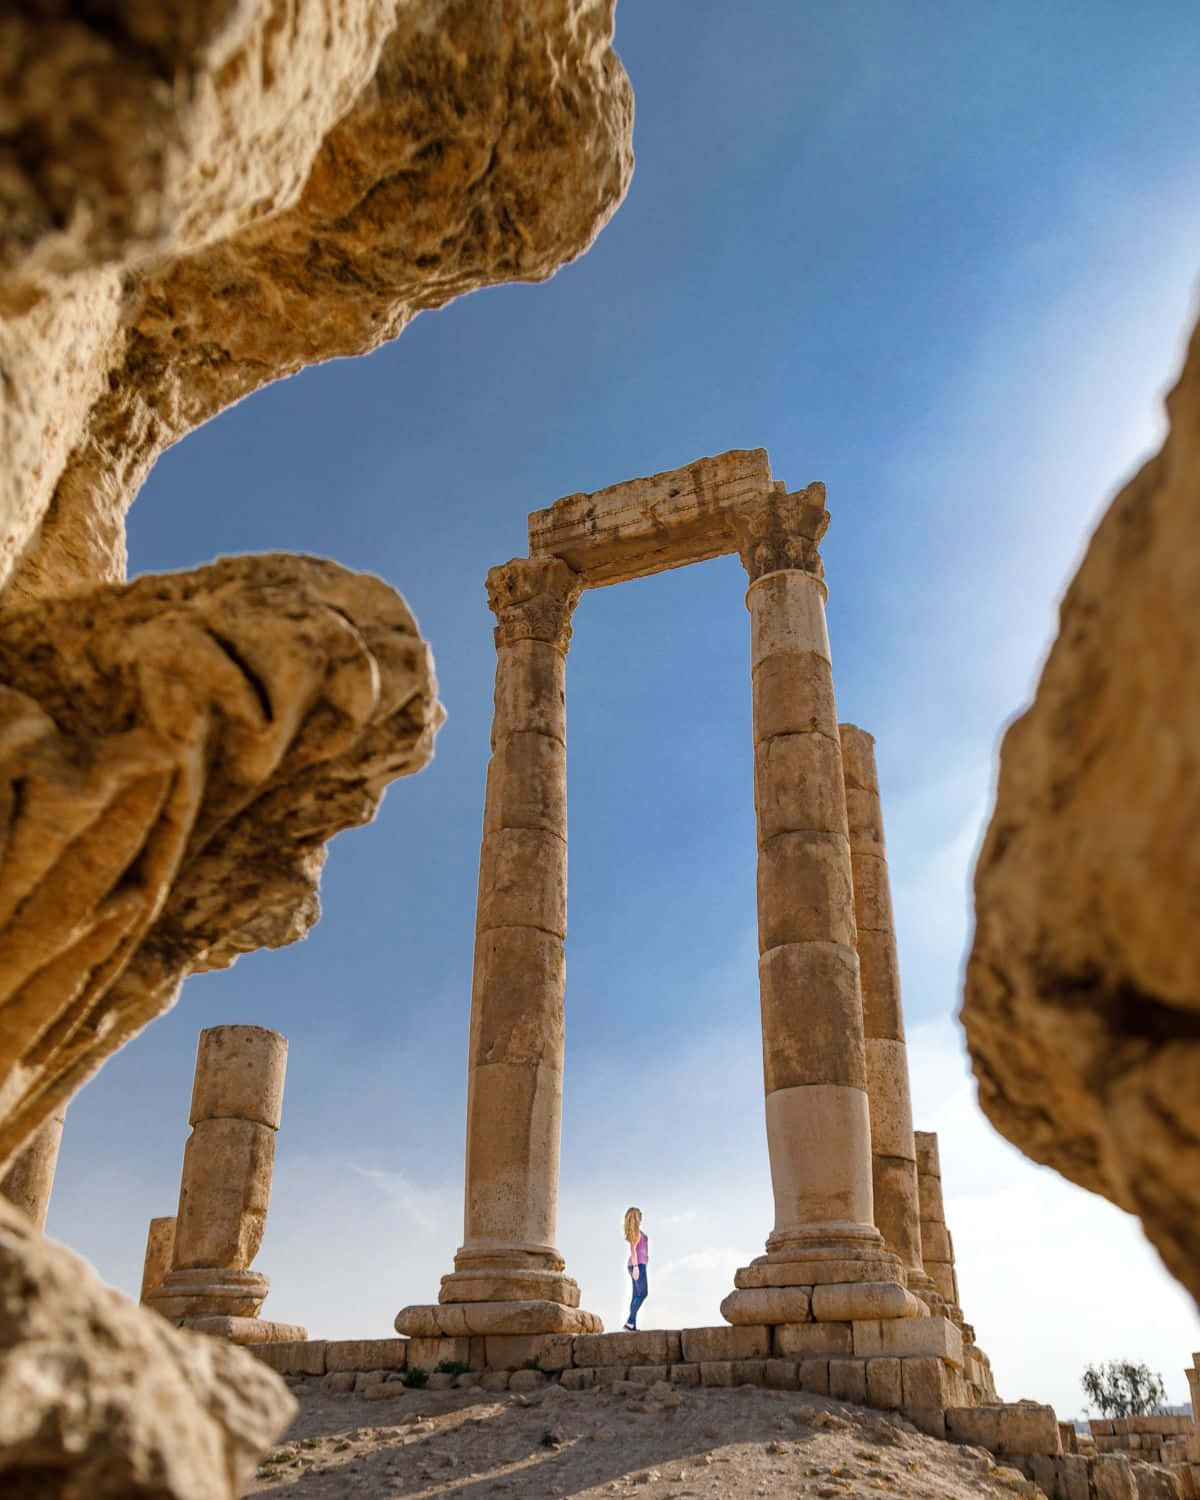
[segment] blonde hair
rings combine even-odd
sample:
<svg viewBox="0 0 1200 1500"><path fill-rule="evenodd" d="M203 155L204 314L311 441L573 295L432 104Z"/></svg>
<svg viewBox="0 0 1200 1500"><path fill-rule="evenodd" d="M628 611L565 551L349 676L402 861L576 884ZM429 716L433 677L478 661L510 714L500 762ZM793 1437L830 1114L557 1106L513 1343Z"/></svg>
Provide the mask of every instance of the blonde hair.
<svg viewBox="0 0 1200 1500"><path fill-rule="evenodd" d="M624 1218L624 1237L632 1246L636 1246L640 1237L642 1216L641 1210L635 1207L630 1207L626 1212Z"/></svg>

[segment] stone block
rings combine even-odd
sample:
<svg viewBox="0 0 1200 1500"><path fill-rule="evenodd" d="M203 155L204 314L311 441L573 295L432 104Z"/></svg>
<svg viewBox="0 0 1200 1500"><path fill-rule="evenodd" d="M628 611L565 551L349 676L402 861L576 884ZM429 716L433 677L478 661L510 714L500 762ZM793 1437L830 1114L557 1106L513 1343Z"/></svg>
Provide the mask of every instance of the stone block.
<svg viewBox="0 0 1200 1500"><path fill-rule="evenodd" d="M383 1385L386 1381L386 1372L378 1370L355 1373L353 1388L356 1394L363 1394L373 1387Z"/></svg>
<svg viewBox="0 0 1200 1500"><path fill-rule="evenodd" d="M884 1259L832 1259L797 1262L773 1261L764 1258L736 1271L735 1287L748 1289L775 1286L797 1286L810 1289L818 1285L859 1281L886 1281L895 1273L895 1262Z"/></svg>
<svg viewBox="0 0 1200 1500"><path fill-rule="evenodd" d="M902 1409L907 1416L910 1408L917 1409L939 1408L944 1411L946 1406L946 1367L939 1358L926 1356L901 1358Z"/></svg>
<svg viewBox="0 0 1200 1500"><path fill-rule="evenodd" d="M675 1386L687 1387L697 1387L700 1383L700 1375L699 1364L685 1362L671 1366L669 1378L671 1384Z"/></svg>
<svg viewBox="0 0 1200 1500"><path fill-rule="evenodd" d="M766 1359L741 1359L732 1361L732 1381L735 1386L747 1385L760 1386L765 1385L765 1371Z"/></svg>
<svg viewBox="0 0 1200 1500"><path fill-rule="evenodd" d="M614 1395L628 1397L640 1397L646 1394L648 1387L628 1380L618 1380L613 1382L611 1389Z"/></svg>
<svg viewBox="0 0 1200 1500"><path fill-rule="evenodd" d="M537 1361L539 1367L543 1367L543 1357L546 1335L491 1335L484 1339L486 1368L513 1370L524 1367L531 1361Z"/></svg>
<svg viewBox="0 0 1200 1500"><path fill-rule="evenodd" d="M508 1389L510 1372L506 1371L487 1370L480 1376L480 1385L482 1389L489 1391L502 1391Z"/></svg>
<svg viewBox="0 0 1200 1500"><path fill-rule="evenodd" d="M787 1322L803 1322L809 1320L811 1289L807 1286L778 1285L767 1287L736 1289L725 1297L720 1306L721 1315L731 1324L738 1326L776 1325Z"/></svg>
<svg viewBox="0 0 1200 1500"><path fill-rule="evenodd" d="M1057 1421L1053 1408L1030 1401L1011 1404L970 1407L953 1406L947 1411L946 1434L951 1440L985 1448L999 1456L1040 1454L1056 1456L1062 1451Z"/></svg>
<svg viewBox="0 0 1200 1500"><path fill-rule="evenodd" d="M767 1325L747 1325L684 1329L680 1336L682 1357L685 1362L695 1362L731 1359L765 1358L770 1353L771 1331Z"/></svg>
<svg viewBox="0 0 1200 1500"><path fill-rule="evenodd" d="M829 1360L817 1358L802 1358L797 1361L797 1389L809 1394L828 1395L829 1387Z"/></svg>
<svg viewBox="0 0 1200 1500"><path fill-rule="evenodd" d="M769 1358L763 1361L764 1373L764 1382L767 1387L775 1389L793 1390L798 1389L797 1361L779 1358Z"/></svg>
<svg viewBox="0 0 1200 1500"><path fill-rule="evenodd" d="M596 1383L596 1372L594 1368L576 1369L564 1369L560 1377L560 1383L563 1389L577 1391L592 1388Z"/></svg>
<svg viewBox="0 0 1200 1500"><path fill-rule="evenodd" d="M324 1360L326 1371L404 1370L408 1367L409 1341L398 1338L391 1339L326 1341Z"/></svg>
<svg viewBox="0 0 1200 1500"><path fill-rule="evenodd" d="M627 1380L640 1386L647 1387L659 1381L664 1381L668 1379L670 1367L665 1364L648 1364L628 1367Z"/></svg>
<svg viewBox="0 0 1200 1500"><path fill-rule="evenodd" d="M358 1377L358 1372L352 1371L334 1371L326 1374L322 1379L322 1389L335 1394L346 1394L353 1391Z"/></svg>
<svg viewBox="0 0 1200 1500"><path fill-rule="evenodd" d="M573 1358L575 1367L602 1367L620 1364L626 1367L632 1364L673 1363L668 1335L665 1331L638 1331L576 1336L574 1341ZM678 1359L678 1348L674 1355Z"/></svg>
<svg viewBox="0 0 1200 1500"><path fill-rule="evenodd" d="M407 1388L399 1381L380 1380L363 1390L359 1393L363 1401L373 1401L394 1400L404 1396Z"/></svg>
<svg viewBox="0 0 1200 1500"><path fill-rule="evenodd" d="M564 1370L573 1366L573 1353L574 1337L569 1335L554 1334L543 1336L541 1353L538 1357L539 1367L548 1372Z"/></svg>
<svg viewBox="0 0 1200 1500"><path fill-rule="evenodd" d="M447 1372L435 1371L428 1376L427 1389L434 1391L441 1391L453 1389L456 1376Z"/></svg>
<svg viewBox="0 0 1200 1500"><path fill-rule="evenodd" d="M539 1370L527 1369L520 1369L512 1372L509 1377L509 1389L518 1392L528 1392L542 1389L547 1383L547 1376Z"/></svg>
<svg viewBox="0 0 1200 1500"><path fill-rule="evenodd" d="M1090 1431L1093 1436L1111 1436L1113 1433L1113 1423L1112 1419L1089 1419L1088 1423Z"/></svg>
<svg viewBox="0 0 1200 1500"><path fill-rule="evenodd" d="M1061 1446L1063 1452L1073 1454L1078 1452L1078 1435L1073 1423L1059 1421L1058 1426Z"/></svg>
<svg viewBox="0 0 1200 1500"><path fill-rule="evenodd" d="M902 1410L903 1416L920 1431L940 1439L945 1437L945 1420L944 1409L940 1407L906 1406Z"/></svg>
<svg viewBox="0 0 1200 1500"><path fill-rule="evenodd" d="M866 1360L866 1405L883 1410L899 1410L903 1403L901 1368L900 1360L895 1357L877 1357Z"/></svg>
<svg viewBox="0 0 1200 1500"><path fill-rule="evenodd" d="M441 1362L454 1362L469 1365L482 1365L486 1357L486 1340L481 1338L457 1337L409 1338L408 1343L408 1368L421 1368L433 1373Z"/></svg>
<svg viewBox="0 0 1200 1500"><path fill-rule="evenodd" d="M850 1357L855 1353L851 1324L817 1323L796 1323L776 1326L773 1333L774 1354L783 1357L831 1356Z"/></svg>
<svg viewBox="0 0 1200 1500"><path fill-rule="evenodd" d="M320 1340L246 1345L247 1350L280 1374L305 1375L323 1375L326 1369L325 1361L326 1341Z"/></svg>
<svg viewBox="0 0 1200 1500"><path fill-rule="evenodd" d="M905 1287L894 1281L837 1283L814 1286L811 1301L811 1317L818 1321L904 1320L914 1318L920 1314L922 1305Z"/></svg>
<svg viewBox="0 0 1200 1500"><path fill-rule="evenodd" d="M861 1405L866 1404L866 1359L840 1358L830 1358L828 1365L829 1395L833 1398Z"/></svg>
<svg viewBox="0 0 1200 1500"><path fill-rule="evenodd" d="M853 1351L855 1355L868 1357L889 1356L902 1357L921 1356L936 1357L961 1368L963 1361L963 1346L960 1332L948 1318L928 1317L854 1322L853 1327Z"/></svg>
<svg viewBox="0 0 1200 1500"><path fill-rule="evenodd" d="M1137 1492L1137 1500L1183 1500L1182 1485L1177 1475L1170 1469L1162 1465L1138 1462L1131 1464Z"/></svg>
<svg viewBox="0 0 1200 1500"><path fill-rule="evenodd" d="M709 1387L729 1387L734 1384L733 1375L733 1361L707 1361L699 1362L700 1381L701 1385Z"/></svg>
<svg viewBox="0 0 1200 1500"><path fill-rule="evenodd" d="M609 1386L620 1380L626 1379L629 1366L623 1365L603 1365L584 1367L593 1369L595 1376L595 1384L599 1386Z"/></svg>
<svg viewBox="0 0 1200 1500"><path fill-rule="evenodd" d="M453 1389L478 1389L482 1378L481 1372L467 1371L452 1377Z"/></svg>

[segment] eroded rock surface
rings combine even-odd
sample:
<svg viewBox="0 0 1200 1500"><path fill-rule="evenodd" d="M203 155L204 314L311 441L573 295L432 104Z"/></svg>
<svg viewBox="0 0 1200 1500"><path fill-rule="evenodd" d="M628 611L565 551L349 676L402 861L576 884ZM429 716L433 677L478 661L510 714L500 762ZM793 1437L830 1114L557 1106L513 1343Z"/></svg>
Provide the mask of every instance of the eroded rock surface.
<svg viewBox="0 0 1200 1500"><path fill-rule="evenodd" d="M28 1219L0 1198L0 1492L17 1497L51 1496L66 1500L236 1500L254 1475L257 1456L281 1433L296 1411L296 1403L279 1378L253 1357L218 1340L180 1332L103 1286L85 1263L42 1236Z"/></svg>
<svg viewBox="0 0 1200 1500"><path fill-rule="evenodd" d="M1196 331L1178 384L1166 400L1171 428L1162 449L1119 494L1100 524L1062 605L1060 630L1031 707L1009 730L1003 743L996 806L975 875L976 928L962 1013L984 1109L995 1125L1027 1154L1138 1215L1170 1270L1200 1298L1200 786L1200 334Z"/></svg>
<svg viewBox="0 0 1200 1500"><path fill-rule="evenodd" d="M141 0L122 0L113 25L88 23L94 8L68 4L42 46L43 22L5 21L0 120L31 147L0 154L0 365L6 374L0 407L0 584L17 568L5 605L124 574L124 512L159 453L193 427L261 385L320 360L369 351L398 333L415 314L483 285L543 279L589 244L623 197L631 170L632 93L611 43L614 0L346 0L195 0L170 12Z"/></svg>
<svg viewBox="0 0 1200 1500"><path fill-rule="evenodd" d="M0 640L0 1164L122 1044L171 1004L187 973L226 966L244 952L301 938L318 916L317 883L328 837L370 819L388 782L426 764L441 717L430 655L403 600L387 584L319 559L270 554L226 560L198 570L106 586L4 619Z"/></svg>

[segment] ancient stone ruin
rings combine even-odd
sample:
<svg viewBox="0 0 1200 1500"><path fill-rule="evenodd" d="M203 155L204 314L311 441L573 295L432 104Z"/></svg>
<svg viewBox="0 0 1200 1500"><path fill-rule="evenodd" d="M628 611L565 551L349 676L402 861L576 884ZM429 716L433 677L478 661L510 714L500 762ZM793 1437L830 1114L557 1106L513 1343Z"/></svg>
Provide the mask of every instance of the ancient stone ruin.
<svg viewBox="0 0 1200 1500"><path fill-rule="evenodd" d="M270 1284L266 1275L251 1268L266 1227L276 1141L281 1116L288 1041L278 1033L258 1026L235 1025L210 1028L200 1033L189 1119L193 1130L185 1148L177 1217L153 1220L146 1258L163 1256L169 1238L170 1265L149 1289L144 1283L157 1277L157 1266L146 1265L141 1299L172 1323L244 1344L305 1340L305 1328L265 1320L259 1315Z"/></svg>

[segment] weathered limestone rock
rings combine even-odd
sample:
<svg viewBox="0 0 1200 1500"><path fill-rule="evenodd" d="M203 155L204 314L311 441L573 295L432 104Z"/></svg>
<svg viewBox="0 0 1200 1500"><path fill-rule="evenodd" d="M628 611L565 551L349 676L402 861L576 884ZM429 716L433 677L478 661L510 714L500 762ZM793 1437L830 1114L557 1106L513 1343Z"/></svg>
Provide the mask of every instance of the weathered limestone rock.
<svg viewBox="0 0 1200 1500"><path fill-rule="evenodd" d="M563 1070L566 904L566 767L565 670L571 618L582 585L571 569L556 559L523 559L491 569L487 579L489 602L497 618L495 709L481 848L470 1034L464 1239L451 1275L444 1277L438 1306L408 1306L396 1316L396 1331L414 1336L591 1332L603 1327L594 1315L579 1309L579 1286L565 1274L563 1258L555 1246Z"/></svg>
<svg viewBox="0 0 1200 1500"><path fill-rule="evenodd" d="M899 1261L884 1245L874 1222L870 1123L852 872L843 773L824 607L827 592L818 547L828 523L823 485L815 484L793 495L775 491L739 509L734 522L741 557L749 576L758 858L759 963L768 1144L776 1215L765 1262L786 1267L789 1279L766 1294L739 1286L722 1302L721 1313L730 1323L791 1323L808 1317L812 1281L805 1264L836 1260L852 1267L841 1281L892 1282L907 1308Z"/></svg>
<svg viewBox="0 0 1200 1500"><path fill-rule="evenodd" d="M281 1434L297 1405L278 1377L251 1356L222 1343L175 1330L101 1285L87 1264L39 1234L32 1223L4 1200L0 1202L0 1492L17 1496L53 1496L73 1500L236 1500L252 1476L257 1457Z"/></svg>
<svg viewBox="0 0 1200 1500"><path fill-rule="evenodd" d="M189 1119L193 1129L185 1149L178 1215L174 1227L171 1268L145 1300L171 1322L244 1344L305 1341L306 1328L263 1320L259 1315L269 1284L267 1276L251 1269L265 1230L274 1160L275 1138L281 1118L288 1041L279 1033L257 1026L229 1025L205 1029L200 1035Z"/></svg>
<svg viewBox="0 0 1200 1500"><path fill-rule="evenodd" d="M150 1219L139 1300L144 1304L152 1293L161 1286L173 1263L176 1226L176 1216L164 1216Z"/></svg>
<svg viewBox="0 0 1200 1500"><path fill-rule="evenodd" d="M427 763L441 715L429 654L403 601L383 582L318 559L267 555L222 561L203 569L105 587L6 618L0 628L0 792L6 828L0 870L0 1166L114 1051L172 1003L187 973L228 966L241 952L300 939L318 915L316 887L328 837L370 819L388 782Z"/></svg>
<svg viewBox="0 0 1200 1500"><path fill-rule="evenodd" d="M976 925L962 1012L983 1109L996 1127L1027 1154L1138 1216L1169 1269L1200 1298L1200 814L1200 332L1195 331L1179 382L1166 400L1170 428L1163 447L1122 490L1099 525L1060 609L1060 628L1030 709L1008 730L1002 747L996 805L975 874Z"/></svg>
<svg viewBox="0 0 1200 1500"><path fill-rule="evenodd" d="M31 1219L39 1230L44 1229L64 1126L65 1105L55 1110L40 1126L17 1155L0 1182L0 1194L6 1197Z"/></svg>
<svg viewBox="0 0 1200 1500"><path fill-rule="evenodd" d="M454 0L245 0L240 5L155 7L127 0L111 25L81 3L0 23L0 135L29 145L0 159L0 352L8 377L0 397L0 585L20 560L17 596L41 596L123 575L123 514L159 453L191 428L264 383L322 359L364 352L395 336L416 313L484 285L542 279L586 248L621 200L631 173L632 94L611 43L614 0L511 0L485 7Z"/></svg>
<svg viewBox="0 0 1200 1500"><path fill-rule="evenodd" d="M873 737L855 725L839 725L853 875L856 927L862 997L868 1095L871 1115L872 1167L875 1222L889 1248L901 1259L909 1286L938 1311L943 1298L923 1267L916 1155L913 1134L910 1079L901 1000L898 958Z"/></svg>
<svg viewBox="0 0 1200 1500"><path fill-rule="evenodd" d="M921 1241L924 1268L933 1281L944 1302L948 1314L960 1327L964 1321L960 1304L952 1241L946 1226L937 1133L914 1131L914 1140L917 1162Z"/></svg>

